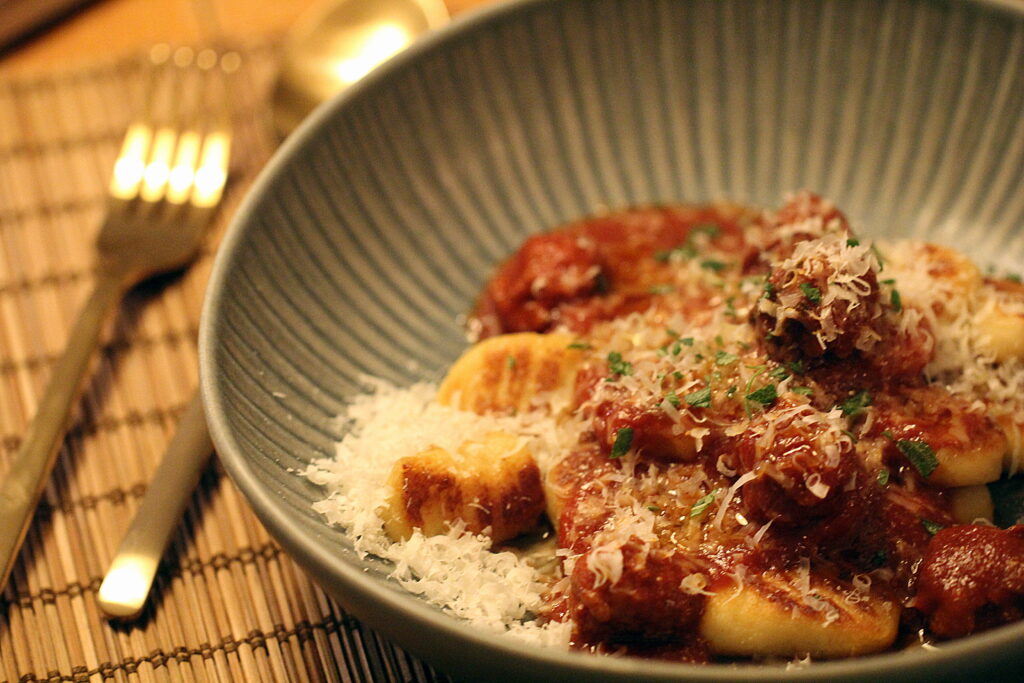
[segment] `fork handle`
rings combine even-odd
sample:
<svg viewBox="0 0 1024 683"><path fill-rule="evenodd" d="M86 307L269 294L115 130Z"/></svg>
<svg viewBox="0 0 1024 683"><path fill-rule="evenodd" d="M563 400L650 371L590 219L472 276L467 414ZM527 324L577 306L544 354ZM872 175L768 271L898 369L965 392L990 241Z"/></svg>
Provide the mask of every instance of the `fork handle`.
<svg viewBox="0 0 1024 683"><path fill-rule="evenodd" d="M200 394L197 390L179 421L176 430L144 496L134 519L109 567L98 593L98 605L107 615L114 618L129 618L140 612L144 605L165 547L179 523L182 514L214 449L204 416Z"/></svg>
<svg viewBox="0 0 1024 683"><path fill-rule="evenodd" d="M125 278L118 274L101 271L95 282L93 290L80 311L71 329L65 350L52 369L50 378L34 416L0 486L0 592L6 585L37 505L53 467L76 400L108 315L125 290Z"/></svg>

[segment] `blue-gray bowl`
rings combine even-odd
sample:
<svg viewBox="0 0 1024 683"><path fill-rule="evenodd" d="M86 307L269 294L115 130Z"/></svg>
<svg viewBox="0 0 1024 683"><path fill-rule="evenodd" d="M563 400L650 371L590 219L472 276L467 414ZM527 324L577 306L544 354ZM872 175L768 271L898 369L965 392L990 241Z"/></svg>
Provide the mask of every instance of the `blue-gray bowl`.
<svg viewBox="0 0 1024 683"><path fill-rule="evenodd" d="M331 453L343 427L335 420L366 372L402 385L439 377L466 344L457 317L467 312L491 268L526 236L607 206L728 199L773 206L786 190L807 187L833 198L867 233L922 237L959 246L983 262L1017 270L1024 261L1024 10L1020 3L923 0L529 0L492 7L461 19L402 54L317 112L287 141L250 192L221 246L205 306L200 343L203 396L212 433L224 466L281 545L353 614L443 670L474 679L671 680L776 680L784 673L773 665L693 666L538 649L473 630L388 582L386 565L357 559L345 537L310 507L324 492L292 471ZM946 644L934 652L895 653L821 664L784 674L792 680L936 679L985 672L1015 675L1024 660L1024 623Z"/></svg>

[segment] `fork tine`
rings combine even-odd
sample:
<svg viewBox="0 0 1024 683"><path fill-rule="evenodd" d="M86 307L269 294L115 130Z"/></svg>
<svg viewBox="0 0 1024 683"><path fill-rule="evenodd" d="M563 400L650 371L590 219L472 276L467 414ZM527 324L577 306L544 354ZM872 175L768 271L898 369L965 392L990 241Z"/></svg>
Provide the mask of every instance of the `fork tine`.
<svg viewBox="0 0 1024 683"><path fill-rule="evenodd" d="M188 129L195 106L192 100L197 90L194 77L195 51L188 47L178 47L163 69L163 77L159 82L152 104L155 109L151 114L152 120L157 127L139 195L143 201L154 203L163 199L171 190L171 174L181 150L188 154L188 144L182 145L183 136Z"/></svg>
<svg viewBox="0 0 1024 683"><path fill-rule="evenodd" d="M116 199L128 201L137 196L143 180L154 136L153 122L155 110L155 102L161 71L171 56L170 45L161 44L153 47L149 52L143 88L142 107L134 122L128 127L110 179L109 194Z"/></svg>
<svg viewBox="0 0 1024 683"><path fill-rule="evenodd" d="M206 49L196 54L190 49L175 63L182 69L188 69L182 76L185 82L177 99L177 128L179 132L173 163L169 174L165 197L170 204L181 205L188 201L194 181L202 143L202 133L199 122L202 104L199 100L200 94L207 91L207 73L210 67Z"/></svg>
<svg viewBox="0 0 1024 683"><path fill-rule="evenodd" d="M212 79L215 89L216 106L207 110L210 114L203 129L204 134L200 159L194 175L193 191L191 195L191 204L198 208L214 207L220 200L227 177L230 155L230 122L228 112L231 88L230 79L240 64L240 58L236 52L227 52L219 57L211 50L200 55L201 59L207 59L208 67L207 75Z"/></svg>

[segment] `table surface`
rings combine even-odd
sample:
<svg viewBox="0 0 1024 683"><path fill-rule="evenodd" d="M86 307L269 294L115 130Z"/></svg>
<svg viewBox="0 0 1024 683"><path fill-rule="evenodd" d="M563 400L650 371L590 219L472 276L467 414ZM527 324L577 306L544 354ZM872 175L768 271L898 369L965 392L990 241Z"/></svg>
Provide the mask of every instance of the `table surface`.
<svg viewBox="0 0 1024 683"><path fill-rule="evenodd" d="M162 42L177 43L199 42L205 38L203 29L197 21L193 5L203 0L98 0L85 6L54 26L23 42L7 53L0 55L0 73L32 73L66 66L71 62L129 53L149 45ZM281 34L305 11L321 0L209 0L227 37L244 40L264 38ZM494 0L445 0L452 15Z"/></svg>
<svg viewBox="0 0 1024 683"><path fill-rule="evenodd" d="M283 554L216 463L208 467L160 566L153 595L139 620L121 625L105 621L97 608L96 593L105 570L148 485L197 381L196 336L204 289L216 244L243 195L278 143L267 122L267 101L278 59L279 37L314 0L213 0L228 42L240 46L243 62L230 103L234 137L230 179L207 245L186 272L139 288L126 297L109 329L9 584L0 596L0 681L201 681L362 680L445 681L444 677L352 619ZM92 282L92 244L105 207L106 183L125 129L142 97L145 69L138 56L153 43L202 44L211 37L199 28L188 0L98 0L0 57L0 477L4 474L38 402L52 365L65 345L70 325ZM491 0L447 0L453 15Z"/></svg>

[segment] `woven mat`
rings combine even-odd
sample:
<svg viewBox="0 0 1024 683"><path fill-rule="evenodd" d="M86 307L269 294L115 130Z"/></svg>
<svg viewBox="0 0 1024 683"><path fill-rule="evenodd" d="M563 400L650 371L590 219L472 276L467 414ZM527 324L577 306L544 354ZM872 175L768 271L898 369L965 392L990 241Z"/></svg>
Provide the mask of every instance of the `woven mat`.
<svg viewBox="0 0 1024 683"><path fill-rule="evenodd" d="M146 285L128 295L107 338L10 582L0 600L0 681L85 681L436 680L443 678L349 617L301 572L271 539L218 465L209 467L159 571L155 591L141 619L123 626L105 622L95 602L99 584L197 381L196 335L203 293L216 244L228 219L275 145L266 121L267 97L276 55L271 44L245 47L234 106L235 152L228 190L206 249L185 274ZM63 348L71 321L91 285L92 244L103 211L105 186L124 130L139 99L143 70L140 60L126 59L41 77L0 79L0 477L6 469L37 403L52 364Z"/></svg>

